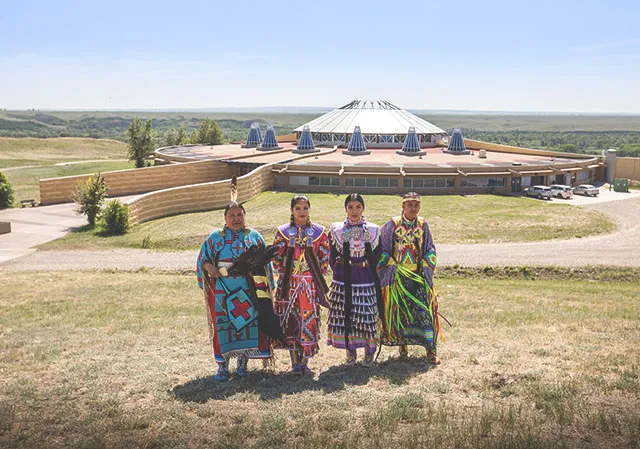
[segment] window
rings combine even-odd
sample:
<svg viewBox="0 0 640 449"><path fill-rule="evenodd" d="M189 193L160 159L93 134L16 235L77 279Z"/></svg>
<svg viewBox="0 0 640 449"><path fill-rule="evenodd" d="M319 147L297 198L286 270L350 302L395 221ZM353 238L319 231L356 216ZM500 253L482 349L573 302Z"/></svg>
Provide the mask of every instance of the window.
<svg viewBox="0 0 640 449"><path fill-rule="evenodd" d="M454 178L438 178L426 177L424 178L405 178L404 183L405 188L421 189L444 188L453 188L455 184Z"/></svg>
<svg viewBox="0 0 640 449"><path fill-rule="evenodd" d="M285 177L281 175L277 175L276 177L275 175L275 186L278 187L284 187L285 183Z"/></svg>
<svg viewBox="0 0 640 449"><path fill-rule="evenodd" d="M406 139L406 135L395 135L394 138L394 142L397 143L404 143Z"/></svg>
<svg viewBox="0 0 640 449"><path fill-rule="evenodd" d="M363 137L365 142L368 143L377 143L377 135L375 134L364 134Z"/></svg>
<svg viewBox="0 0 640 449"><path fill-rule="evenodd" d="M293 186L305 186L309 185L309 177L307 176L290 176L289 179L289 184Z"/></svg>
<svg viewBox="0 0 640 449"><path fill-rule="evenodd" d="M577 176L577 180L586 180L590 178L590 171L586 170L584 171L582 171L578 172Z"/></svg>
<svg viewBox="0 0 640 449"><path fill-rule="evenodd" d="M339 178L329 177L323 177L309 176L308 186L339 186Z"/></svg>
<svg viewBox="0 0 640 449"><path fill-rule="evenodd" d="M357 187L369 189L382 188L397 188L398 184L398 180L394 178L345 178L345 187Z"/></svg>
<svg viewBox="0 0 640 449"><path fill-rule="evenodd" d="M467 177L461 179L461 187L466 188L476 188L499 187L505 187L505 178L503 177L493 178L495 177Z"/></svg>
<svg viewBox="0 0 640 449"><path fill-rule="evenodd" d="M393 143L393 135L380 135L379 138L379 142L382 143Z"/></svg>
<svg viewBox="0 0 640 449"><path fill-rule="evenodd" d="M333 134L333 138L332 141L337 142L346 142L346 134Z"/></svg>

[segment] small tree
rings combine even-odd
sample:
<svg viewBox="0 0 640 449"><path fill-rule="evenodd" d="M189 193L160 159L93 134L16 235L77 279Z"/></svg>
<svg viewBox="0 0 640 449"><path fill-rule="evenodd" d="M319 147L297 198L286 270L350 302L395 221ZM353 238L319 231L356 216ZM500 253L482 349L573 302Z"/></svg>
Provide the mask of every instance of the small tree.
<svg viewBox="0 0 640 449"><path fill-rule="evenodd" d="M155 132L153 128L151 119L147 120L144 126L141 118L135 117L127 130L127 138L129 159L135 162L137 168L145 167L145 160L152 155L156 145L157 140Z"/></svg>
<svg viewBox="0 0 640 449"><path fill-rule="evenodd" d="M129 210L127 205L120 203L118 199L114 199L107 202L101 213L101 223L106 234L111 235L120 235L126 233L130 226L129 219Z"/></svg>
<svg viewBox="0 0 640 449"><path fill-rule="evenodd" d="M11 184L8 180L6 176L0 171L0 209L8 208L12 206L14 201L14 193L13 188Z"/></svg>
<svg viewBox="0 0 640 449"><path fill-rule="evenodd" d="M212 145L221 144L223 141L223 134L221 129L215 121L211 119L206 118L201 121L198 129L197 136L198 143Z"/></svg>
<svg viewBox="0 0 640 449"><path fill-rule="evenodd" d="M165 146L172 146L177 145L178 139L178 133L176 129L174 128L170 128L165 134L164 142Z"/></svg>
<svg viewBox="0 0 640 449"><path fill-rule="evenodd" d="M77 206L74 211L79 215L83 214L87 216L89 225L94 228L96 219L107 196L108 187L103 176L98 172L79 185L78 190L74 193L73 198Z"/></svg>
<svg viewBox="0 0 640 449"><path fill-rule="evenodd" d="M178 134L177 138L176 145L184 145L188 143L188 137L186 132L183 126L179 126L181 127L178 130Z"/></svg>

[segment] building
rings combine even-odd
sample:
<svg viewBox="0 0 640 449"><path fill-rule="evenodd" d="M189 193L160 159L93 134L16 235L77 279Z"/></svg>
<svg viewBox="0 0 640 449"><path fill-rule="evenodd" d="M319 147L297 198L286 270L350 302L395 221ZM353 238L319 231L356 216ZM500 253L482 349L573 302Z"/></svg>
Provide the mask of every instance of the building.
<svg viewBox="0 0 640 449"><path fill-rule="evenodd" d="M554 183L572 185L592 182L604 176L604 162L597 156L562 153L500 145L466 139L456 132L450 142L446 131L386 101L355 101L327 113L295 129L295 137L288 142L280 136L274 150L266 150L255 142L250 145L188 146L161 148L155 151L156 162L171 163L214 159L237 167L240 176L268 164L273 172L273 188L290 191L301 191L383 193L399 193L415 191L425 194L475 193L487 192L502 193L516 193L531 185ZM248 138L260 133L252 129Z"/></svg>

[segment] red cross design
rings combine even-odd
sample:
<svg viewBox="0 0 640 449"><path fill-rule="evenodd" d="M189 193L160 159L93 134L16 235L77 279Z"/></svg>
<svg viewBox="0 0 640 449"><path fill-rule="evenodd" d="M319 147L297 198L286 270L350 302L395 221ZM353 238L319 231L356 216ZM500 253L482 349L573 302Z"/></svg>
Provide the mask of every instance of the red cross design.
<svg viewBox="0 0 640 449"><path fill-rule="evenodd" d="M236 241L234 245L234 249L237 253L238 252L242 249L242 244L240 242Z"/></svg>
<svg viewBox="0 0 640 449"><path fill-rule="evenodd" d="M232 299L232 303L235 307L233 311L231 312L235 319L241 315L243 319L248 320L250 317L248 310L250 306L247 302L242 302L237 298Z"/></svg>

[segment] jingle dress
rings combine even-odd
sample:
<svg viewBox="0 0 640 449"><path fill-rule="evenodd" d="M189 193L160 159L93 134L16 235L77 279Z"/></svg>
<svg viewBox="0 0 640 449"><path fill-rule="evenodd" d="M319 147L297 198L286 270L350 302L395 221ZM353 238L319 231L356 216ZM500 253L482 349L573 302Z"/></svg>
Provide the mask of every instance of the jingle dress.
<svg viewBox="0 0 640 449"><path fill-rule="evenodd" d="M362 220L356 224L351 224L348 219L343 222L332 223L329 237L331 245L330 258L330 265L333 271L333 278L330 288L329 297L330 307L328 325L327 344L336 348L351 350L363 347L368 354L375 353L378 340L378 304L375 267L380 254L379 235L379 226ZM366 243L368 242L371 254L367 255ZM349 250L348 254L343 254L346 246Z"/></svg>

